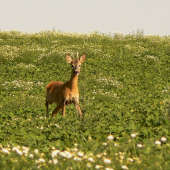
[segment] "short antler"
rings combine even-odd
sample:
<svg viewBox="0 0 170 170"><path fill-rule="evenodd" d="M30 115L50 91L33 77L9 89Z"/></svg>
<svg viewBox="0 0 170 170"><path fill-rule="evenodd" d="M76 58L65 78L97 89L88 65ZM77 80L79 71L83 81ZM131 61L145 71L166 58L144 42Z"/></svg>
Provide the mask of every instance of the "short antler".
<svg viewBox="0 0 170 170"><path fill-rule="evenodd" d="M79 52L77 50L77 60L79 60Z"/></svg>

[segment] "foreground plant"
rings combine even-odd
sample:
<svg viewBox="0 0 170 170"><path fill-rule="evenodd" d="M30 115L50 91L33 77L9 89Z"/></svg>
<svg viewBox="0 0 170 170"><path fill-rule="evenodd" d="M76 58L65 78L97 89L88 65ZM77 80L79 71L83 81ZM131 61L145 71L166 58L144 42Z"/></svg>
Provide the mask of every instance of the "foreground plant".
<svg viewBox="0 0 170 170"><path fill-rule="evenodd" d="M168 72L169 68L169 62L170 36L146 36L138 32L136 34L126 35L120 34L106 35L99 33L80 34L74 33L66 33L51 31L44 31L34 34L23 33L15 31L0 31L0 139L0 169L61 169L62 166L65 169L110 169L120 169L125 168L134 169L168 169L170 165L170 156L169 131L170 133L169 108L170 102L169 98L170 88ZM69 65L65 65L65 57L62 55L68 53L72 54L76 51L85 52L89 55L86 60L87 65L82 63L81 67L83 70L82 75L79 79L78 84L80 91L80 104L84 118L82 119L75 115L75 110L70 104L67 108L69 113L64 119L59 115L51 119L45 119L44 94L45 85L55 79L63 82L67 81L70 75L69 70ZM50 108L55 109L52 104Z"/></svg>

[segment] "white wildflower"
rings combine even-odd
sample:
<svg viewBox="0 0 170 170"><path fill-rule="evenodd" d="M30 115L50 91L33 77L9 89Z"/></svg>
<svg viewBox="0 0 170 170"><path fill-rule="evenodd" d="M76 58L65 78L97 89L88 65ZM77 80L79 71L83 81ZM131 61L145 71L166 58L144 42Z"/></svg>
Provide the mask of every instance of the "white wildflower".
<svg viewBox="0 0 170 170"><path fill-rule="evenodd" d="M52 158L53 158L59 154L60 152L60 150L53 150L51 154Z"/></svg>
<svg viewBox="0 0 170 170"><path fill-rule="evenodd" d="M28 153L29 149L29 148L24 146L23 145L22 149L27 151Z"/></svg>
<svg viewBox="0 0 170 170"><path fill-rule="evenodd" d="M73 152L77 152L79 150L77 148L73 148L72 150Z"/></svg>
<svg viewBox="0 0 170 170"><path fill-rule="evenodd" d="M79 145L76 143L74 143L74 146L77 147Z"/></svg>
<svg viewBox="0 0 170 170"><path fill-rule="evenodd" d="M18 147L14 147L13 146L12 151L17 151L18 149Z"/></svg>
<svg viewBox="0 0 170 170"><path fill-rule="evenodd" d="M130 169L125 165L122 165L121 168L125 170L126 170Z"/></svg>
<svg viewBox="0 0 170 170"><path fill-rule="evenodd" d="M116 141L114 144L115 147L119 146L119 145Z"/></svg>
<svg viewBox="0 0 170 170"><path fill-rule="evenodd" d="M105 142L104 141L103 146L107 146L109 144Z"/></svg>
<svg viewBox="0 0 170 170"><path fill-rule="evenodd" d="M103 155L106 156L107 154L106 150L105 152L104 150Z"/></svg>
<svg viewBox="0 0 170 170"><path fill-rule="evenodd" d="M82 161L82 158L75 156L73 159L73 160L78 161Z"/></svg>
<svg viewBox="0 0 170 170"><path fill-rule="evenodd" d="M168 141L167 140L167 138L165 137L161 137L161 141L164 142Z"/></svg>
<svg viewBox="0 0 170 170"><path fill-rule="evenodd" d="M41 163L45 163L45 159L44 158L40 158L37 160Z"/></svg>
<svg viewBox="0 0 170 170"><path fill-rule="evenodd" d="M124 159L124 155L119 155L120 159L123 160Z"/></svg>
<svg viewBox="0 0 170 170"><path fill-rule="evenodd" d="M56 164L58 163L58 160L57 159L53 159L53 163Z"/></svg>
<svg viewBox="0 0 170 170"><path fill-rule="evenodd" d="M10 153L8 149L6 148L2 148L2 152L8 154Z"/></svg>
<svg viewBox="0 0 170 170"><path fill-rule="evenodd" d="M134 161L132 158L128 158L127 161L132 162Z"/></svg>
<svg viewBox="0 0 170 170"><path fill-rule="evenodd" d="M137 135L137 133L132 133L130 136L133 138L135 138Z"/></svg>
<svg viewBox="0 0 170 170"><path fill-rule="evenodd" d="M16 152L20 155L24 154L23 153L22 151L18 149Z"/></svg>
<svg viewBox="0 0 170 170"><path fill-rule="evenodd" d="M101 165L97 165L96 164L95 169L102 169L104 167Z"/></svg>
<svg viewBox="0 0 170 170"><path fill-rule="evenodd" d="M112 140L114 139L114 136L110 134L107 138L107 139Z"/></svg>
<svg viewBox="0 0 170 170"><path fill-rule="evenodd" d="M55 150L55 147L53 145L51 149L54 150Z"/></svg>
<svg viewBox="0 0 170 170"><path fill-rule="evenodd" d="M85 156L84 155L84 153L82 152L78 152L77 155L81 157Z"/></svg>
<svg viewBox="0 0 170 170"><path fill-rule="evenodd" d="M137 144L137 145L138 148L142 148L144 146L141 144Z"/></svg>
<svg viewBox="0 0 170 170"><path fill-rule="evenodd" d="M97 154L96 156L97 158L101 158L102 156L102 154Z"/></svg>
<svg viewBox="0 0 170 170"><path fill-rule="evenodd" d="M65 155L65 157L70 159L71 157L72 159L73 155L72 153L68 151L64 151Z"/></svg>
<svg viewBox="0 0 170 170"><path fill-rule="evenodd" d="M88 160L88 161L92 162L96 162L95 161L93 157L89 157Z"/></svg>
<svg viewBox="0 0 170 170"><path fill-rule="evenodd" d="M34 158L34 155L33 154L29 154L30 159L31 158Z"/></svg>
<svg viewBox="0 0 170 170"><path fill-rule="evenodd" d="M109 168L105 168L105 170L115 170L113 168L107 167Z"/></svg>
<svg viewBox="0 0 170 170"><path fill-rule="evenodd" d="M103 161L104 163L109 164L111 163L111 160L107 158L104 158Z"/></svg>
<svg viewBox="0 0 170 170"><path fill-rule="evenodd" d="M35 154L38 154L39 153L38 149L34 149Z"/></svg>
<svg viewBox="0 0 170 170"><path fill-rule="evenodd" d="M161 141L157 140L155 142L156 145L161 145Z"/></svg>

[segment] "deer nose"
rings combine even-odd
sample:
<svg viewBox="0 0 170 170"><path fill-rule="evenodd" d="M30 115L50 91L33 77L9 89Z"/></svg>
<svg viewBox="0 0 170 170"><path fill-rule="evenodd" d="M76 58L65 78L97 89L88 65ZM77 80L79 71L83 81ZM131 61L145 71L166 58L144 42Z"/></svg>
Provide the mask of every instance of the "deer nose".
<svg viewBox="0 0 170 170"><path fill-rule="evenodd" d="M74 70L76 71L73 72L77 75L79 75L79 71Z"/></svg>

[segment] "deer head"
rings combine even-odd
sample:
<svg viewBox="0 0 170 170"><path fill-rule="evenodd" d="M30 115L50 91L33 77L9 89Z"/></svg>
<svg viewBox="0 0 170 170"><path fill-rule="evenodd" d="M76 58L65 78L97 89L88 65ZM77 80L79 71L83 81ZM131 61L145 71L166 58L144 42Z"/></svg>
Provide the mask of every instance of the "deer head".
<svg viewBox="0 0 170 170"><path fill-rule="evenodd" d="M77 53L77 59L72 58L69 54L66 54L66 61L71 64L72 68L73 71L75 75L79 75L80 71L81 65L85 60L86 58L86 54L84 53L80 58L79 60L78 51Z"/></svg>

